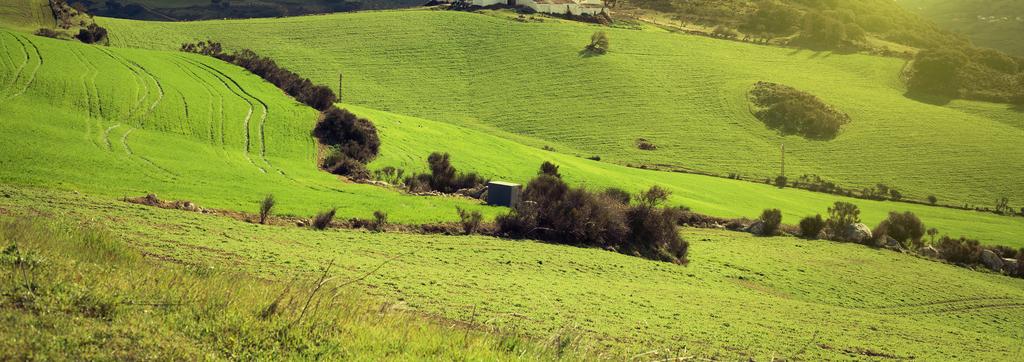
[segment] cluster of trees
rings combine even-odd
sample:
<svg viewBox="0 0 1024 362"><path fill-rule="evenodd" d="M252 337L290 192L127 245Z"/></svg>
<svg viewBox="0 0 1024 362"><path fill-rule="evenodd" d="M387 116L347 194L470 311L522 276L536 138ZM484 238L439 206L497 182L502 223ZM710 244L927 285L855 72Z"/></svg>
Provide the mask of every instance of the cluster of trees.
<svg viewBox="0 0 1024 362"><path fill-rule="evenodd" d="M313 135L328 148L328 153L324 160L322 167L330 172L363 180L370 177L364 165L373 160L379 152L380 140L375 127L370 121L356 116L347 110L338 108L333 104L340 100L329 87L315 84L310 80L279 66L273 59L261 56L248 48L232 53L225 53L222 45L211 40L182 44L181 51L200 54L217 58L244 68L273 84L298 101L322 112L322 118L313 131Z"/></svg>
<svg viewBox="0 0 1024 362"><path fill-rule="evenodd" d="M784 85L766 82L757 82L750 92L750 99L758 109L753 114L770 128L775 129L785 135L799 135L811 139L827 140L835 137L842 126L850 121L847 115L826 104L815 96Z"/></svg>
<svg viewBox="0 0 1024 362"><path fill-rule="evenodd" d="M911 91L953 98L963 98L1008 103L1024 103L1024 58L1015 58L995 50L977 48L967 45L950 44L920 51L914 59L913 67L908 80L908 87Z"/></svg>
<svg viewBox="0 0 1024 362"><path fill-rule="evenodd" d="M687 262L688 242L681 237L677 225L681 217L681 210L663 206L669 195L668 191L656 186L633 197L629 193L615 189L602 193L592 192L585 189L569 187L557 173L557 167L549 167L542 170L538 176L529 182L523 191L520 203L508 214L500 216L496 220L498 231L501 235L516 238L529 238L574 245L600 247L629 255L682 264Z"/></svg>
<svg viewBox="0 0 1024 362"><path fill-rule="evenodd" d="M435 152L428 156L427 162L431 173L415 174L405 179L405 185L410 192L418 192L435 191L443 193L454 193L460 190L480 188L486 184L488 180L473 172L467 173L458 172L450 163L450 155L446 153Z"/></svg>

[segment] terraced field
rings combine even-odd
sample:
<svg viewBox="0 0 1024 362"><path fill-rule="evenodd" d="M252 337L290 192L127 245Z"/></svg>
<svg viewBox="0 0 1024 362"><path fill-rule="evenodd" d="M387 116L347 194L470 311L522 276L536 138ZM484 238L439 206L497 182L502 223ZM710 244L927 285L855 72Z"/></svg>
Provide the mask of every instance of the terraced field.
<svg viewBox="0 0 1024 362"><path fill-rule="evenodd" d="M71 220L88 220L111 228L115 235L154 257L209 269L243 270L271 280L288 280L297 275L310 274L334 259L339 280L347 280L371 273L359 286L396 310L409 310L535 336L540 342L566 338L603 352L610 359L660 360L672 357L700 357L724 360L853 360L890 359L1020 361L1024 328L1024 280L979 272L858 245L784 238L760 238L734 232L688 229L682 231L692 243L690 266L649 261L606 251L484 237L442 236L347 231L316 232L307 229L254 225L216 216L147 207L67 192L0 186L0 215L59 214Z"/></svg>
<svg viewBox="0 0 1024 362"><path fill-rule="evenodd" d="M854 189L885 183L920 201L934 193L943 204L993 206L996 198L1006 196L1015 204L1024 199L1024 185L1018 168L1000 167L1024 159L1021 109L999 104L959 101L940 106L907 99L900 77L904 63L901 59L777 48L668 33L660 30L600 29L609 33L611 53L591 58L579 53L598 26L567 22L522 23L503 17L469 13L419 10L342 14L293 18L169 23L101 19L117 45L170 50L187 41L214 38L229 47L253 49L322 84L338 85L339 73L344 73L344 100L349 103L459 125L537 147L548 145L565 154L600 155L605 161L727 174L732 173L759 180L779 174L779 145L786 143L787 175L816 174ZM852 121L835 140L825 142L778 136L750 115L745 94L756 81L783 83L813 93L852 117ZM634 143L639 137L650 140L659 148L654 151L637 150Z"/></svg>
<svg viewBox="0 0 1024 362"><path fill-rule="evenodd" d="M265 194L274 193L281 200L280 212L307 215L335 206L343 215L367 217L376 209L387 210L396 221L419 222L451 218L456 205L481 208L462 200L417 198L370 186L340 183L335 177L317 170L315 142L310 135L318 113L283 95L276 87L241 69L212 59L188 54L97 47L0 31L0 124L0 162L4 170L0 175L0 182L64 188L117 197L153 192L164 198L191 199L203 206L251 211Z"/></svg>

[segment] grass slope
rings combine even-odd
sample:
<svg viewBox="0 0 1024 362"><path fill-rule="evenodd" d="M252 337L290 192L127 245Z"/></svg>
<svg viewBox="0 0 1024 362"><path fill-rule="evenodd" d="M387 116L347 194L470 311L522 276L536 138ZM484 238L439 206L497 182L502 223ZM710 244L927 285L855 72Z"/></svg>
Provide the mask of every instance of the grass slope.
<svg viewBox="0 0 1024 362"><path fill-rule="evenodd" d="M97 47L0 31L4 53L0 56L3 102L1 119L8 127L1 128L0 163L9 171L0 175L0 182L80 190L116 197L155 193L166 199L191 199L201 206L252 211L264 194L274 193L280 201L278 213L306 215L337 206L342 217L368 217L376 210L386 211L393 222L415 223L455 219L455 205L482 210L489 218L505 210L483 206L467 200L406 196L376 187L343 183L316 169L313 140L309 136L316 113L283 96L279 90L240 69L212 59L180 53ZM795 223L802 217L823 212L840 197L703 176L638 170L533 148L473 129L346 104L356 113L376 120L384 142L381 157L371 167L398 166L410 171L425 171L425 158L431 151L453 152L456 166L495 178L528 181L542 161L557 161L570 181L596 188L617 187L636 192L657 183L675 192L672 201L705 213L727 217L756 217L764 208L782 208L788 223ZM914 205L850 200L863 207L865 222L874 225L890 211L914 210L928 224L954 236L969 235L990 244L1024 246L1024 219Z"/></svg>
<svg viewBox="0 0 1024 362"><path fill-rule="evenodd" d="M444 123L390 113L352 105L344 105L355 113L374 120L382 140L381 156L370 165L371 170L391 166L404 168L408 172L429 172L425 160L432 151L451 152L453 165L459 170L474 170L485 176L525 183L535 176L542 161L551 161L561 166L561 174L571 183L599 189L617 187L632 192L638 192L656 184L673 191L670 203L688 206L699 212L718 216L756 218L765 208L780 208L784 213L784 223L797 224L800 218L825 213L835 201L847 201L858 205L862 211L861 218L872 227L884 219L890 211L913 211L929 226L954 236L969 235L990 244L1003 244L1015 247L1024 247L1024 218L911 204L854 199L790 188L780 189L769 185L689 174L652 171L625 167L525 146L493 135Z"/></svg>
<svg viewBox="0 0 1024 362"><path fill-rule="evenodd" d="M668 33L654 29L638 30L612 29L571 22L520 23L507 18L460 12L430 11L386 11L291 18L170 23L101 19L100 23L110 28L114 45L175 50L182 42L214 38L233 48L249 47L322 84L338 85L339 72L343 72L345 102L454 124L499 135L536 147L548 144L567 154L599 155L606 161L698 170L723 175L732 173L759 180L777 175L780 144L786 143L787 175L816 174L857 189L883 182L920 201L934 193L945 204L994 206L996 197L1024 200L1024 186L1019 169L998 167L1024 159L1021 112L1006 105L960 101L941 106L907 99L899 75L905 63L900 59L778 48ZM756 81L777 82L813 93L852 117L852 121L834 141L823 142L780 136L751 116L745 94ZM598 29L610 34L611 53L589 58L578 53ZM637 138L647 138L659 147L656 151L639 151L633 143Z"/></svg>
<svg viewBox="0 0 1024 362"><path fill-rule="evenodd" d="M190 199L202 206L254 211L261 197L272 192L280 200L279 213L307 215L335 206L344 217L369 217L375 209L387 211L396 222L426 222L453 218L455 206L482 208L475 203L454 199L413 197L365 185L345 184L316 168L315 142L310 135L318 113L285 96L279 89L244 70L213 59L187 54L101 47L30 36L0 30L0 125L0 166L0 182L48 186L94 192L115 197L137 195L152 192L166 199ZM498 209L484 208L492 216Z"/></svg>
<svg viewBox="0 0 1024 362"><path fill-rule="evenodd" d="M177 265L141 256L137 250L90 221L6 216L0 217L0 244L5 249L0 256L0 319L6 327L0 330L0 358L7 360L347 360L355 361L396 360L554 360L576 346L546 345L508 334L486 334L467 325L446 326L408 311L377 304L335 280L326 282L312 308L303 307L317 283L311 279L264 281L240 271L224 268L206 269L188 265Z"/></svg>
<svg viewBox="0 0 1024 362"><path fill-rule="evenodd" d="M56 27L56 21L50 8L48 0L5 0L0 6L0 26L15 29L26 31L34 31L42 27L51 28Z"/></svg>
<svg viewBox="0 0 1024 362"><path fill-rule="evenodd" d="M896 0L897 3L934 21L942 27L965 35L978 45L998 49L1019 56L1024 56L1024 42L1021 38L1020 34L1024 33L1024 3L1016 0Z"/></svg>
<svg viewBox="0 0 1024 362"><path fill-rule="evenodd" d="M191 265L247 271L272 280L288 279L297 273L311 273L334 259L341 280L361 276L386 262L386 266L359 283L366 291L404 308L542 337L577 335L596 348L606 348L611 357L620 353L630 356L647 352L645 360L695 356L726 360L784 358L790 360L829 360L889 358L929 360L1019 360L1024 333L1024 280L973 271L892 252L855 245L787 238L760 238L725 231L683 230L693 244L690 266L659 263L600 250L480 237L458 237L342 231L319 232L289 227L266 227L208 215L157 209L71 193L0 186L0 215L60 215L69 220L88 220L108 227L146 254Z"/></svg>

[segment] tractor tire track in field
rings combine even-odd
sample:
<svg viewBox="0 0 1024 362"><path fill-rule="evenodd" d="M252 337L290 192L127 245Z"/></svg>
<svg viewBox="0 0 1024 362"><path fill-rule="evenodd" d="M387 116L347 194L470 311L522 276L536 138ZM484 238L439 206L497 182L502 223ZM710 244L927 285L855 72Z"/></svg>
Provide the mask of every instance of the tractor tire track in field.
<svg viewBox="0 0 1024 362"><path fill-rule="evenodd" d="M88 70L81 75L81 80L87 96L89 118L86 122L87 129L86 136L95 147L102 148L98 141L99 135L93 136L93 127L98 125L97 129L102 128L102 124L100 120L103 118L101 101L96 83L96 79L99 73L98 69L93 65L81 51L76 49L72 49L73 53Z"/></svg>
<svg viewBox="0 0 1024 362"><path fill-rule="evenodd" d="M254 166L258 168L263 173L267 173L266 169L256 164L250 156L251 150L251 132L249 127L255 105L251 100L242 95L244 91L238 83L218 70L212 67L197 61L192 60L182 56L180 58L202 69L221 82L223 86L240 99L247 103L249 107L246 115L243 120L243 126L245 130L244 155L247 160ZM266 116L266 108L264 108L264 120ZM232 88L232 84L239 89Z"/></svg>
<svg viewBox="0 0 1024 362"><path fill-rule="evenodd" d="M209 129L210 143L215 145L219 144L222 150L225 143L224 136L224 126L223 97L219 92L215 92L215 87L197 74L189 67L184 65L181 60L175 59L171 61L184 73L201 85L207 94L210 101L208 109L210 122ZM219 113L214 103L216 98L220 105ZM219 128L219 138L218 136L218 130Z"/></svg>
<svg viewBox="0 0 1024 362"><path fill-rule="evenodd" d="M7 84L9 80L13 82L13 78L17 76L18 72L18 67L12 53L12 50L8 44L8 42L0 38L0 43L3 47L3 53L4 55L0 60L4 69L11 69L10 73L4 75L4 78L0 82L0 95L2 95L4 90L8 87ZM4 34L8 34L5 31Z"/></svg>
<svg viewBox="0 0 1024 362"><path fill-rule="evenodd" d="M98 49L112 59L126 68L132 73L136 84L136 101L129 109L126 119L131 120L139 113L144 113L145 101L149 96L149 87L138 70L131 66L129 62L116 55L108 49L98 48Z"/></svg>
<svg viewBox="0 0 1024 362"><path fill-rule="evenodd" d="M11 58L12 54L8 51L8 58L12 65L12 73L9 82L6 80L2 90L2 99L6 99L8 97L8 93L16 86L17 82L22 76L22 74L29 61L29 55L27 50L24 45L15 34L4 32L9 36L15 40L19 45L20 52L23 56L21 59L21 64L15 67L13 66L16 62L14 58ZM8 42L4 42L5 48Z"/></svg>
<svg viewBox="0 0 1024 362"><path fill-rule="evenodd" d="M111 143L109 135L112 130L119 127L121 125L119 124L115 124L115 125L108 127L103 133L103 137L106 147L108 151L113 152L112 143Z"/></svg>
<svg viewBox="0 0 1024 362"><path fill-rule="evenodd" d="M998 309L1009 309L1024 308L1024 299L1009 297L973 297L975 298L954 299L923 303L877 307L871 310L877 314L898 316L942 314L968 312L983 310Z"/></svg>
<svg viewBox="0 0 1024 362"><path fill-rule="evenodd" d="M136 129L130 128L122 135L121 140L122 145L129 158L136 158L140 160L145 164L151 167L159 170L168 175L171 180L177 180L179 175L167 169L156 164L144 156L138 155L132 150L129 144L128 139L129 135Z"/></svg>
<svg viewBox="0 0 1024 362"><path fill-rule="evenodd" d="M21 45L25 57L24 62L17 72L18 74L9 87L12 93L4 98L7 100L15 98L23 94L31 85L34 80L36 75L43 64L43 58L37 47L29 40L13 34L9 34ZM31 63L35 63L35 67L30 71L32 72L26 75L26 69ZM22 82L26 83L22 87L18 84ZM34 51L35 57L30 56ZM37 61L32 62L33 58Z"/></svg>

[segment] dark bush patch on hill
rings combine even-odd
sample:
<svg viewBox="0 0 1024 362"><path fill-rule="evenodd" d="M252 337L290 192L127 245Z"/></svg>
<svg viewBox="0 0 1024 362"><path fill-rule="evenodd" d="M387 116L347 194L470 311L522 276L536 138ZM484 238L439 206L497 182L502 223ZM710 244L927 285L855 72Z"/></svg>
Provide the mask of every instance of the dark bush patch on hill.
<svg viewBox="0 0 1024 362"><path fill-rule="evenodd" d="M689 244L679 235L677 224L681 216L677 209L661 207L668 197L668 191L655 187L638 195L631 205L620 194L617 198L614 193L596 193L580 188L573 188L557 177L542 173L527 184L522 195L522 201L508 214L500 216L496 220L499 234L516 238L532 238L551 242L583 246L601 247L629 255L641 256L650 259L684 264Z"/></svg>
<svg viewBox="0 0 1024 362"><path fill-rule="evenodd" d="M416 174L409 177L405 180L405 185L410 192L420 192L435 191L443 193L454 193L460 190L479 188L486 184L489 181L475 173L462 173L457 171L450 163L450 155L447 153L434 152L427 159L431 172L428 174Z"/></svg>
<svg viewBox="0 0 1024 362"><path fill-rule="evenodd" d="M766 82L757 82L749 94L750 101L755 105L754 115L770 128L775 129L784 135L800 135L809 139L828 140L834 138L839 132L841 126L849 122L849 117L845 114L826 104L815 96L784 85Z"/></svg>
<svg viewBox="0 0 1024 362"><path fill-rule="evenodd" d="M998 51L967 46L948 45L920 51L915 58L908 82L910 94L919 98L921 94L950 98L961 98L1004 103L1024 103L1024 74L1017 74L1024 64L1018 64L1018 60Z"/></svg>

